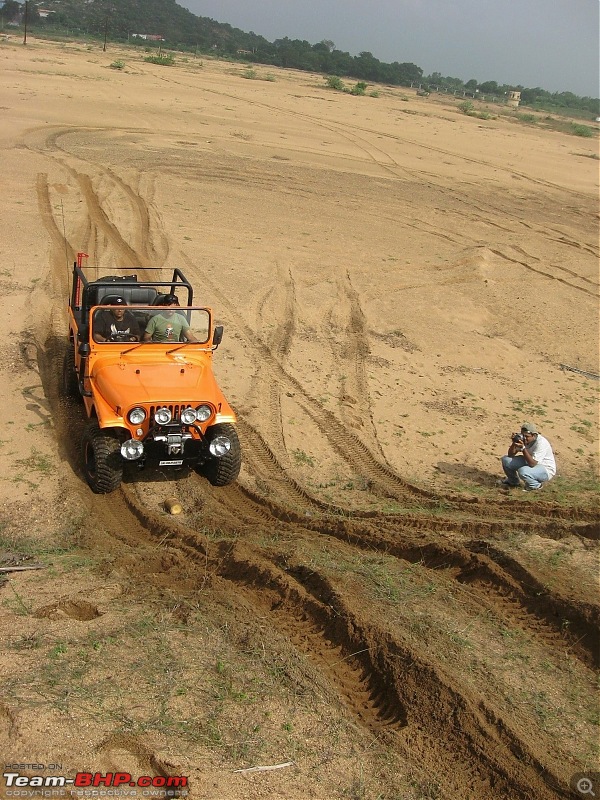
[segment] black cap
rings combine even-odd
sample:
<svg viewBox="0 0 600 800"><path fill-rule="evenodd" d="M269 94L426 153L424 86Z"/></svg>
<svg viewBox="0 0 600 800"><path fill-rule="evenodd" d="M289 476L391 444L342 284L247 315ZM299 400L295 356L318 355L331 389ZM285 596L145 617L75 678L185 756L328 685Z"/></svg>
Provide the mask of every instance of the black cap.
<svg viewBox="0 0 600 800"><path fill-rule="evenodd" d="M104 305L117 306L127 306L127 302L122 296L114 295L108 295L101 299L101 303Z"/></svg>
<svg viewBox="0 0 600 800"><path fill-rule="evenodd" d="M164 300L164 305L179 305L179 300L177 296L173 294L171 294L166 296Z"/></svg>

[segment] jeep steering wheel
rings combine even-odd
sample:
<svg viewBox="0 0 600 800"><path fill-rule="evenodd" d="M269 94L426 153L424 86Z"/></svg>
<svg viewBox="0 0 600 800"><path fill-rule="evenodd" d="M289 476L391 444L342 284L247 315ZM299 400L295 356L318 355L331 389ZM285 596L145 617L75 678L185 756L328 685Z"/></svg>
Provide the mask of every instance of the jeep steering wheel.
<svg viewBox="0 0 600 800"><path fill-rule="evenodd" d="M122 342L137 341L137 339L129 334L124 332L119 332L111 334L109 341L114 342Z"/></svg>

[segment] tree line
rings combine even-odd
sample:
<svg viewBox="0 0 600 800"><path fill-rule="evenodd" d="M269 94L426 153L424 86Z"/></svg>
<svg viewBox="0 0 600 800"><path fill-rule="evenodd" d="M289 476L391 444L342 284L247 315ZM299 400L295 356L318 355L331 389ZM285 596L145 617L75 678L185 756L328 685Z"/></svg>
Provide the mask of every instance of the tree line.
<svg viewBox="0 0 600 800"><path fill-rule="evenodd" d="M599 98L582 97L570 92L549 92L540 87L528 88L521 85L500 85L494 81L480 82L474 78L466 81L436 72L426 76L417 64L405 62L383 63L370 52L364 51L355 56L337 49L333 41L325 40L316 43L284 37L271 42L252 31L246 32L227 24L196 15L180 6L173 0L44 0L43 4L30 1L27 5L28 25L34 30L102 37L121 42L130 41L131 34L153 34L162 36L164 46L172 49L211 54L264 65L295 69L395 86L419 85L439 91L468 92L501 99L511 90L521 91L521 104L549 110L563 109L594 117L600 114ZM22 22L25 4L16 0L6 0L0 15L3 24L16 20ZM50 12L47 16L40 16L38 6Z"/></svg>

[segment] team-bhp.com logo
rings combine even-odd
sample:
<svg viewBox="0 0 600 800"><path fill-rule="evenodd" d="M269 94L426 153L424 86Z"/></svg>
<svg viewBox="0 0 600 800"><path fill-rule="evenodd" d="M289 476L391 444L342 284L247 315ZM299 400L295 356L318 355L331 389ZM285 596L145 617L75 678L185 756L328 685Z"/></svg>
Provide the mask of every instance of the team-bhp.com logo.
<svg viewBox="0 0 600 800"><path fill-rule="evenodd" d="M78 772L73 779L62 775L38 775L28 776L8 771L3 773L6 790L6 797L57 797L64 796L60 789L68 789L71 793L85 797L98 797L115 796L177 798L187 796L188 777L183 776L141 776L135 779L127 772L104 773Z"/></svg>

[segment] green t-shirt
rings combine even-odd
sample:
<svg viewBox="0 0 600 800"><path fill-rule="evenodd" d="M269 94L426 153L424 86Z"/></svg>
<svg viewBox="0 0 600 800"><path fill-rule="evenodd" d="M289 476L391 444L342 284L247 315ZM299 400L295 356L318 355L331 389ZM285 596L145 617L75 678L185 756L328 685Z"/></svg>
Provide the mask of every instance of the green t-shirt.
<svg viewBox="0 0 600 800"><path fill-rule="evenodd" d="M181 313L175 313L167 318L160 313L151 317L146 327L145 332L151 335L151 340L155 342L179 342L182 331L188 330L189 324L186 318Z"/></svg>

